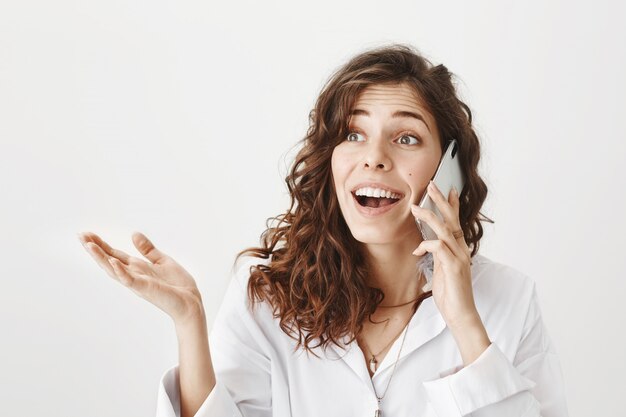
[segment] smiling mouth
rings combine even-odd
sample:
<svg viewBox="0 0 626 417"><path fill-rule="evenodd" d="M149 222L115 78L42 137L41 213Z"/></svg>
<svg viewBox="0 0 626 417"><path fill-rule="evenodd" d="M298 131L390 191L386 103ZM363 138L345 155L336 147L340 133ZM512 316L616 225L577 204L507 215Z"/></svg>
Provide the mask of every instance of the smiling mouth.
<svg viewBox="0 0 626 417"><path fill-rule="evenodd" d="M401 199L393 198L377 197L357 196L353 191L352 193L353 197L359 205L363 207L376 208L388 206L396 203Z"/></svg>

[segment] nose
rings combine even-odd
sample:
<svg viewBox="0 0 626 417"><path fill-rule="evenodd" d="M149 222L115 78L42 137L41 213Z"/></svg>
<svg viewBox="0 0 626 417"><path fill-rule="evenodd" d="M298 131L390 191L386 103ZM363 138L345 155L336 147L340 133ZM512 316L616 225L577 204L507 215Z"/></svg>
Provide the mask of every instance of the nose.
<svg viewBox="0 0 626 417"><path fill-rule="evenodd" d="M385 144L372 144L368 148L364 156L363 160L364 168L368 169L372 168L375 170L380 169L384 171L388 171L391 167L391 161L386 152L383 148Z"/></svg>

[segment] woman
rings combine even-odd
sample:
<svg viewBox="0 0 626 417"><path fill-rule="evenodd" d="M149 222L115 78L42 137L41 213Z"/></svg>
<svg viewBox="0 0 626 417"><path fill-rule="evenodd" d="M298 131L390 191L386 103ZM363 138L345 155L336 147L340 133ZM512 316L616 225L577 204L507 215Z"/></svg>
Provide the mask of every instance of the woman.
<svg viewBox="0 0 626 417"><path fill-rule="evenodd" d="M179 342L179 363L163 375L159 392L157 416L429 416L567 416L560 363L543 324L534 281L513 268L495 262L477 253L483 232L478 213L488 192L477 171L480 149L468 106L458 99L448 71L444 65L434 66L410 46L393 45L362 52L338 70L324 87L310 116L310 127L286 181L291 195L291 207L262 235L262 247L241 251L242 262L238 264L207 341L207 325L200 295L192 277L170 257L159 250L143 234L135 233L132 241L148 262L112 248L91 232L80 238L100 265L116 279L169 314L174 321ZM447 197L430 184L449 139L458 141L460 162L467 181L460 195L454 190ZM415 204L428 192L444 218ZM427 223L439 239L423 241L415 220ZM418 261L428 256L435 262L429 277Z"/></svg>

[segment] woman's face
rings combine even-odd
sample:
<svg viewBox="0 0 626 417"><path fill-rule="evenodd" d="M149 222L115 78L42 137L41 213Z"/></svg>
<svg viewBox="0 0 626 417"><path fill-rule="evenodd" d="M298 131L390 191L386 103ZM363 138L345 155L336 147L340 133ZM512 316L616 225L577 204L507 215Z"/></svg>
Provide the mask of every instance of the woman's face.
<svg viewBox="0 0 626 417"><path fill-rule="evenodd" d="M363 243L380 244L399 242L403 239L422 240L409 207L420 200L437 167L442 154L435 121L408 83L369 86L360 93L352 110L347 137L334 149L331 160L333 179L340 208L348 226L355 239ZM380 198L379 189L391 192L391 198Z"/></svg>

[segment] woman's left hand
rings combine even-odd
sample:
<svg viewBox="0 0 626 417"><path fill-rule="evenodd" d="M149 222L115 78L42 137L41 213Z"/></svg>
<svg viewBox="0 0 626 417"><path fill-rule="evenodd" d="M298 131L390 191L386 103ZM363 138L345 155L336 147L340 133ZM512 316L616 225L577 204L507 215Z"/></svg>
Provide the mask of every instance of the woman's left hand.
<svg viewBox="0 0 626 417"><path fill-rule="evenodd" d="M471 262L470 251L463 236L455 238L452 233L461 230L459 216L459 197L455 190L451 191L447 201L444 196L432 181L427 188L429 195L444 218L444 222L431 210L421 208L415 204L411 206L412 214L422 222L426 222L437 235L438 240L424 240L412 254L422 257L427 251L433 254L434 267L432 281L432 295L437 306L447 324L451 327L462 326L466 323L474 323L479 316L474 301L470 268Z"/></svg>

